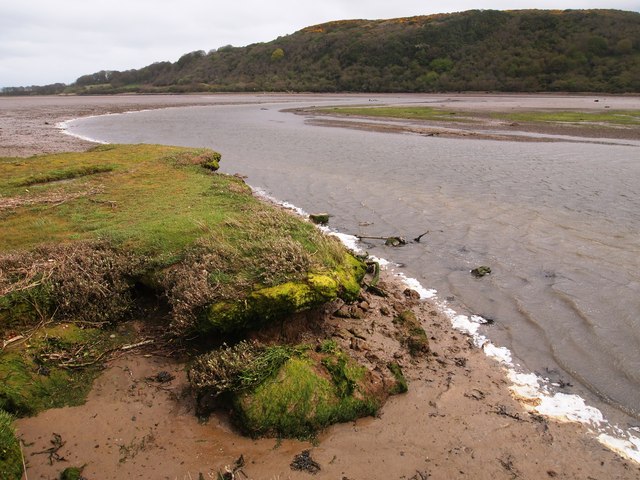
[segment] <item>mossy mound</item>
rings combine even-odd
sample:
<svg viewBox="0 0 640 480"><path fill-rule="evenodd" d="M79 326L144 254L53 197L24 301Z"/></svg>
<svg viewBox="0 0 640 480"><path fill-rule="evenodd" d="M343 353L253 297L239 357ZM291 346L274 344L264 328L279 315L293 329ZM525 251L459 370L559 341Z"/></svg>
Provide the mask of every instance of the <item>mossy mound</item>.
<svg viewBox="0 0 640 480"><path fill-rule="evenodd" d="M19 442L15 435L15 431L12 425L13 417L6 412L0 409L0 478L4 480L19 480L22 478L23 468L22 456Z"/></svg>
<svg viewBox="0 0 640 480"><path fill-rule="evenodd" d="M198 394L201 406L212 398L233 407L233 416L238 426L246 433L253 436L267 435L282 437L308 438L330 424L348 421L364 416L374 415L391 391L397 391L394 384L385 386L381 379L353 360L333 342L329 341L314 349L304 345L292 347L278 346L262 346L255 343L242 342L234 347L226 347L202 356L195 361L189 372L190 382Z"/></svg>
<svg viewBox="0 0 640 480"><path fill-rule="evenodd" d="M25 343L7 347L0 356L0 408L18 416L32 415L48 408L82 404L91 388L92 381L100 370L98 361L105 353L123 343L123 337L101 329L83 329L71 324L62 324L42 329Z"/></svg>
<svg viewBox="0 0 640 480"><path fill-rule="evenodd" d="M427 335L413 311L407 310L394 318L394 323L398 327L398 331L400 335L400 339L407 347L411 356L422 356L430 351L429 340Z"/></svg>

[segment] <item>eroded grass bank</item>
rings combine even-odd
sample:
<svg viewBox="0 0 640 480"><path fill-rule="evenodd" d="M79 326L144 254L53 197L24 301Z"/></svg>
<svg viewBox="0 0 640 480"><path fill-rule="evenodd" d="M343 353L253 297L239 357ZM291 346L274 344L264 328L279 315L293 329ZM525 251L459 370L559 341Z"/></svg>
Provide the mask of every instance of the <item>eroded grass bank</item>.
<svg viewBox="0 0 640 480"><path fill-rule="evenodd" d="M258 201L240 178L215 173L221 155L209 150L146 145L112 146L97 147L87 152L0 159L0 333L3 342L0 357L0 409L15 415L32 415L47 408L81 403L106 357L141 340L122 323L134 317L145 319L151 304L160 323L155 331L187 345L194 340L213 349L203 358L217 358L245 334L285 320L291 315L340 298L347 302L357 300L366 265L344 249L338 241L325 235L312 225L274 206ZM240 372L251 371L260 380L234 390L234 398L220 398L235 409L240 428L252 434L274 434L280 436L307 436L327 424L374 413L389 393L400 391L398 372L388 373L387 391L372 391L369 372L340 350L326 346L319 350L311 345L274 346L254 345L251 354L241 358ZM282 420L301 397L309 403L296 422ZM274 352L286 352L276 364L265 361ZM200 382L219 371L200 368ZM277 411L257 406L272 403L277 396ZM205 360L195 359L194 373ZM201 385L194 381L194 392L202 393Z"/></svg>

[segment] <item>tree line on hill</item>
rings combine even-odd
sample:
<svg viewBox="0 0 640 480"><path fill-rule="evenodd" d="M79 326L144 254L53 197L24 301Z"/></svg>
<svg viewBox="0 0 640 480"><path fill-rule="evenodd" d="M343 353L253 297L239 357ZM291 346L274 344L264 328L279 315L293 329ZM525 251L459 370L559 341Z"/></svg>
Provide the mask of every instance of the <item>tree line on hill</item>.
<svg viewBox="0 0 640 480"><path fill-rule="evenodd" d="M4 89L4 94L57 93L95 94L116 93L291 91L296 92L422 92L467 91L543 92L556 91L579 92L640 92L640 13L611 10L572 10L558 11L536 10L508 11L475 10L467 12L382 20L353 20L337 21L309 27L269 42L240 47L227 46L206 52L201 50L185 54L176 62L158 62L139 69L123 71L102 71L80 77L73 85L54 84L42 87L23 87Z"/></svg>

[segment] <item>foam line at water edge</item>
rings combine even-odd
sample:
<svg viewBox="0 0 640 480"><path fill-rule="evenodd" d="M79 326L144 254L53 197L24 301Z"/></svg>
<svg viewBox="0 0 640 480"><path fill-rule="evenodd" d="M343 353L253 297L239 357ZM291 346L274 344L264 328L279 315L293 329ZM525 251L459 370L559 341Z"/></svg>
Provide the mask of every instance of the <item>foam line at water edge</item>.
<svg viewBox="0 0 640 480"><path fill-rule="evenodd" d="M418 292L421 299L430 299L449 319L454 328L468 335L477 347L482 349L486 356L495 360L506 370L507 377L511 383L510 390L516 399L528 410L544 416L565 422L576 422L586 425L589 431L594 434L599 442L616 453L640 464L640 439L631 433L609 423L599 409L586 404L585 400L578 395L552 392L552 382L533 373L522 372L520 366L514 362L511 351L505 347L496 346L484 335L480 333L481 326L489 322L481 316L460 314L449 307L447 302L439 299L436 290L426 288L417 280L394 270L400 266L385 259L371 256L371 260L378 262L382 268L387 269L406 286ZM364 253L359 239L355 236L335 231L326 226L318 226L322 231L339 239L348 248L357 253ZM260 197L289 209L307 219L308 213L288 202L282 202L258 188L254 188L254 192Z"/></svg>

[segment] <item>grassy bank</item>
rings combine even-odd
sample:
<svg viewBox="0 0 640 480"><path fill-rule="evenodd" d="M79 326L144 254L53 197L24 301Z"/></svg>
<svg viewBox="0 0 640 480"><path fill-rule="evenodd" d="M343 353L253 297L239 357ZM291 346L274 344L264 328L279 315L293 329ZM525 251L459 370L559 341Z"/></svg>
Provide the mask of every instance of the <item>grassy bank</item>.
<svg viewBox="0 0 640 480"><path fill-rule="evenodd" d="M171 327L180 334L190 330L227 331L248 328L259 320L297 311L342 295L351 296L358 289L357 278L362 267L335 240L325 237L314 227L273 206L257 201L240 178L214 173L220 156L212 151L141 145L99 147L89 152L0 160L0 214L3 224L0 240L2 275L0 279L0 331L36 323L40 317L55 314L58 319L111 322L127 314L133 306L136 293L144 287L163 297L171 308Z"/></svg>
<svg viewBox="0 0 640 480"><path fill-rule="evenodd" d="M583 126L634 127L640 125L640 111L634 110L612 110L599 112L589 111L551 111L507 112L493 112L488 115L490 119L508 122L520 122L532 124L557 124ZM479 122L487 118L487 114L475 112L447 110L430 107L339 107L319 109L320 112L349 116L351 115L378 118L393 118L411 120L419 120L441 122L455 122L466 123Z"/></svg>
<svg viewBox="0 0 640 480"><path fill-rule="evenodd" d="M472 119L459 112L429 107L409 107L393 106L391 107L338 107L317 109L321 112L349 116L361 116L377 118L393 118L432 121L461 122L471 122Z"/></svg>
<svg viewBox="0 0 640 480"><path fill-rule="evenodd" d="M0 408L16 415L33 415L47 408L82 403L105 358L125 345L139 340L121 324L132 317L144 319L152 307L155 317L161 311L159 331L184 344L197 340L213 346L243 338L249 332L286 320L293 314L342 298L346 302L357 300L366 265L346 251L336 239L324 235L310 222L304 221L277 207L257 200L241 179L216 173L221 155L210 150L150 145L101 146L87 152L0 159L0 329L2 348L0 355ZM354 385L351 372L365 378L362 367L354 368L345 353L333 354L336 360L328 367L327 352L313 356L289 353L276 371L268 370L251 394L245 389L235 403L245 431L255 434L302 435L328 424L372 413L380 403L367 397L357 398L334 391L333 372ZM281 425L295 400L322 384L322 403L314 396L294 428ZM271 412L263 423L253 405L282 392L277 384L288 383L289 396L277 398L281 409ZM296 347L276 346L259 352L297 352ZM319 420L309 420L310 412L326 412ZM264 385L266 380L276 381L275 391Z"/></svg>

